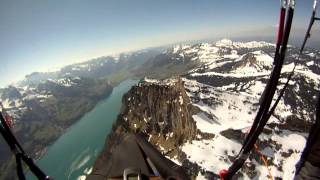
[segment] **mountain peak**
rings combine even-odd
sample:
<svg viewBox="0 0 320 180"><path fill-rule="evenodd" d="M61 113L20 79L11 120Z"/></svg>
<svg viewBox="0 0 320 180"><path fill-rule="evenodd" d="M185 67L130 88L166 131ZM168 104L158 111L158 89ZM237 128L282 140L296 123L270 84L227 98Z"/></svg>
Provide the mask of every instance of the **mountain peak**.
<svg viewBox="0 0 320 180"><path fill-rule="evenodd" d="M255 48L259 48L269 46L275 46L274 44L263 41L257 41L241 42L236 42L226 38L223 39L218 41L217 41L215 45L218 47L227 47L244 48L249 48L247 49Z"/></svg>
<svg viewBox="0 0 320 180"><path fill-rule="evenodd" d="M215 45L219 47L229 47L233 45L233 41L229 39L225 38L224 39L217 41Z"/></svg>
<svg viewBox="0 0 320 180"><path fill-rule="evenodd" d="M179 52L180 50L184 50L190 47L190 45L177 44L179 45L175 45L171 50L171 51L173 54Z"/></svg>
<svg viewBox="0 0 320 180"><path fill-rule="evenodd" d="M264 73L268 73L270 69L271 70L273 63L273 58L263 51L260 50L256 51L250 52L242 56L242 57L239 61L235 63L233 73L242 74L249 74Z"/></svg>

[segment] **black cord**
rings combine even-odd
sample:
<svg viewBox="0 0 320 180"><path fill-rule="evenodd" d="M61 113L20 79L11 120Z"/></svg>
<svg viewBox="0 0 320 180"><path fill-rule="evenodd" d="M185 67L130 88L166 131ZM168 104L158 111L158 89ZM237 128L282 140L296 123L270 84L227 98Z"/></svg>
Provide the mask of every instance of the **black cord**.
<svg viewBox="0 0 320 180"><path fill-rule="evenodd" d="M309 132L309 135L307 140L306 145L302 153L299 161L296 165L296 170L295 175L297 176L300 172L301 168L303 167L307 157L310 152L312 145L315 143L317 134L320 130L320 95L319 93L318 98L316 113L316 121L311 128ZM319 18L315 17L317 8L317 0L314 0L314 5L310 21L304 40L302 46L300 50L300 54L301 54L304 48L307 41L311 34L310 33L315 20L320 20Z"/></svg>
<svg viewBox="0 0 320 180"><path fill-rule="evenodd" d="M0 124L1 122L0 128L0 132L14 154L15 154L17 166L17 174L20 180L25 180L25 178L23 170L22 161L29 167L31 171L37 178L42 180L46 179L50 179L33 161L29 156L27 156L23 149L15 137L12 133L5 120L3 116L2 112L0 112Z"/></svg>
<svg viewBox="0 0 320 180"><path fill-rule="evenodd" d="M249 137L253 135L262 117L265 115L269 108L271 103L271 102L267 100L271 98L274 96L274 91L276 84L273 83L275 78L275 72L277 68L282 68L279 65L280 51L281 45L283 42L283 33L284 21L286 14L286 1L285 4L281 3L280 17L278 35L276 46L274 61L273 60L274 67L270 76L270 78L262 94L260 102L261 102L260 107L249 132L247 137L249 136ZM249 138L246 138L240 151L241 152L246 144L248 143L249 139Z"/></svg>
<svg viewBox="0 0 320 180"><path fill-rule="evenodd" d="M249 133L243 146L238 156L233 163L229 168L227 173L223 179L227 180L231 179L240 168L241 168L248 157L250 152L268 120L268 116L269 108L273 98L281 73L282 66L284 61L291 28L294 11L294 2L290 2L292 3L289 8L287 17L283 40L280 53L278 56L276 51L275 59L276 63L271 75L268 85L268 91L265 91L264 101L260 107L259 111L262 115L260 119L256 116L256 128L252 128Z"/></svg>
<svg viewBox="0 0 320 180"><path fill-rule="evenodd" d="M24 173L22 163L22 155L19 153L15 155L17 168L16 171L17 169L17 173L19 180L24 180L26 179Z"/></svg>

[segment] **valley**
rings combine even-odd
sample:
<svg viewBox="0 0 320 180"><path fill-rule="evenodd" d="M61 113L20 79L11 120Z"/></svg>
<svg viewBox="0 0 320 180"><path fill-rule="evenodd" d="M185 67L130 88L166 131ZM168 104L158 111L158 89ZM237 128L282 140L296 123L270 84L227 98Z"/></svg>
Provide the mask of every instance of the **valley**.
<svg viewBox="0 0 320 180"><path fill-rule="evenodd" d="M129 132L141 133L167 157L187 169L190 176L198 179L217 177L218 171L223 168L227 168L237 153L259 106L259 100L273 66L274 44L261 41L239 42L224 39L214 43L204 43L185 45L181 44L165 50L161 49L155 49L99 58L83 63L68 66L56 72L34 73L29 75L22 81L15 85L0 90L2 104L5 109L14 119L14 131L28 152L35 158L39 158L44 155L44 160L39 163L45 161L47 155L43 153L46 148L55 143L60 136L72 132L73 126L85 114L95 108L97 103L106 98L111 94L113 88L128 78L141 79L138 85L133 87L123 98L122 109L118 117L108 122L114 122L113 130L101 133L108 136L103 154L111 153L112 145L122 133ZM295 163L298 159L305 142L306 134L313 120L316 98L320 77L318 61L320 54L317 50L308 49L299 62L295 62L299 52L296 47L290 45L283 69L279 87L282 87L293 67L293 63L297 63L296 70L288 89L267 126L258 143L262 154L267 157L275 177L292 177ZM238 176L245 179L256 177L263 178L268 177L267 172L258 156L252 155ZM10 158L8 149L0 148L1 153L8 154L9 159L1 159L6 165L1 167L3 171L11 173L0 175L12 178L14 163ZM98 157L92 172L97 172L102 162L107 161ZM299 140L297 145L290 144L290 137ZM199 154L210 154L210 160ZM223 141L226 147L219 146ZM272 151L276 148L277 152Z"/></svg>

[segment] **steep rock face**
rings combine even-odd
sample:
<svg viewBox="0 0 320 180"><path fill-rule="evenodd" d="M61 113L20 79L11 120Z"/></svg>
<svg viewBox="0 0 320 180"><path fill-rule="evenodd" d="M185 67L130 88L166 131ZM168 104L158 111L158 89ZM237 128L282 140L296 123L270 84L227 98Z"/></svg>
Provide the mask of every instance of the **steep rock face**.
<svg viewBox="0 0 320 180"><path fill-rule="evenodd" d="M196 132L196 128L194 123L192 120L189 109L190 101L184 89L183 84L179 79L175 82L169 82L162 84L148 83L140 84L132 88L130 92L125 95L123 100L126 105L123 112L123 120L126 121L129 126L128 128L136 132L146 132L147 134L154 135L167 136L164 138L173 138L178 140L179 144L185 140L189 140L193 138ZM169 136L171 132L173 135Z"/></svg>
<svg viewBox="0 0 320 180"><path fill-rule="evenodd" d="M166 156L171 158L180 159L183 155L179 154L177 147L188 141L190 141L196 138L197 132L196 124L192 118L192 114L197 110L192 106L184 88L183 82L180 80L167 80L158 82L145 81L140 83L132 88L128 93L124 95L122 100L123 104L121 111L113 127L113 129L106 141L105 149L96 160L93 170L93 174L99 170L106 168L105 166L108 166L110 158L115 147L119 142L124 133L132 132L141 134Z"/></svg>

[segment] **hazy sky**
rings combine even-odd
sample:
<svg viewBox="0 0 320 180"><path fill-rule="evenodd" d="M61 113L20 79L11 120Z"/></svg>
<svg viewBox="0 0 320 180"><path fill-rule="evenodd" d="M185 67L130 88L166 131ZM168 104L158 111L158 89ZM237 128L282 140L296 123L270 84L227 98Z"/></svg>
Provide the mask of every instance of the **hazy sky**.
<svg viewBox="0 0 320 180"><path fill-rule="evenodd" d="M44 71L65 65L112 53L168 44L188 40L227 37L256 36L271 36L275 34L275 29L278 22L279 0L145 0L20 0L0 0L0 87L14 80L22 79L27 74L34 71ZM296 32L304 32L310 17L313 0L298 0L294 22ZM320 31L313 35L318 39Z"/></svg>

